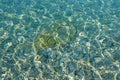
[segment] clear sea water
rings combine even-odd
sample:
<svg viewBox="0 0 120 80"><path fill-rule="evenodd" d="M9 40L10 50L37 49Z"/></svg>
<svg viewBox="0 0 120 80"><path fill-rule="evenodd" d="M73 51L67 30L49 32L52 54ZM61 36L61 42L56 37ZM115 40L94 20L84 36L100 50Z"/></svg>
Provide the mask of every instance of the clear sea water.
<svg viewBox="0 0 120 80"><path fill-rule="evenodd" d="M120 0L0 0L0 80L120 80Z"/></svg>

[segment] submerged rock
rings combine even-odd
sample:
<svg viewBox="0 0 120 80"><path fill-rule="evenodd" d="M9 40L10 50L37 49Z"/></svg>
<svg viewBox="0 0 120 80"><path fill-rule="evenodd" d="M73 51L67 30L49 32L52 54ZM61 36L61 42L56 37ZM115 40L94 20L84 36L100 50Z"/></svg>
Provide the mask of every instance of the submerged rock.
<svg viewBox="0 0 120 80"><path fill-rule="evenodd" d="M38 32L37 36L34 41L33 44L36 50L37 51L47 48L52 48L58 46L62 45L60 44L65 44L69 42L74 39L74 37L76 33L76 29L73 25L69 24L68 24L64 22L64 23L59 24L57 23L51 24L49 25L49 29L48 33L46 28L46 31L44 33L40 33L40 35Z"/></svg>

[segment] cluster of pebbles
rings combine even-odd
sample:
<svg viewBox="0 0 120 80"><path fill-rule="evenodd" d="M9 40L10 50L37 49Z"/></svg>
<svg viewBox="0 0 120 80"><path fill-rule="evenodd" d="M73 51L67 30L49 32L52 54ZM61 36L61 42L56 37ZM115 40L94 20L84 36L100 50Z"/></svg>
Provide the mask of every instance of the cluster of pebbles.
<svg viewBox="0 0 120 80"><path fill-rule="evenodd" d="M120 16L118 8L120 3L120 1L116 0L112 0L108 1L100 0L60 0L22 0L20 1L16 0L12 2L9 0L0 0L0 80L120 80Z"/></svg>

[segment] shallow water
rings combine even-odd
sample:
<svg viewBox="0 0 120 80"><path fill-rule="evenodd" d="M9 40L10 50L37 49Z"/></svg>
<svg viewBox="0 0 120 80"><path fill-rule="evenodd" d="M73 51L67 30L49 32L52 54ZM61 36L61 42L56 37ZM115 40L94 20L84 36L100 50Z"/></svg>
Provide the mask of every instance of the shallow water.
<svg viewBox="0 0 120 80"><path fill-rule="evenodd" d="M0 80L120 80L120 23L120 0L19 0L0 0Z"/></svg>

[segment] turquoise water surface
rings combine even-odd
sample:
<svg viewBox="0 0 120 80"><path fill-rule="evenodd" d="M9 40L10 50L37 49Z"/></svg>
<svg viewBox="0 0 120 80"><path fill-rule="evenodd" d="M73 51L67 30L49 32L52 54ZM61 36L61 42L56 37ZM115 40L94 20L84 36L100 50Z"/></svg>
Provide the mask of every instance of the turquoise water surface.
<svg viewBox="0 0 120 80"><path fill-rule="evenodd" d="M120 80L120 4L120 0L0 0L0 80Z"/></svg>

